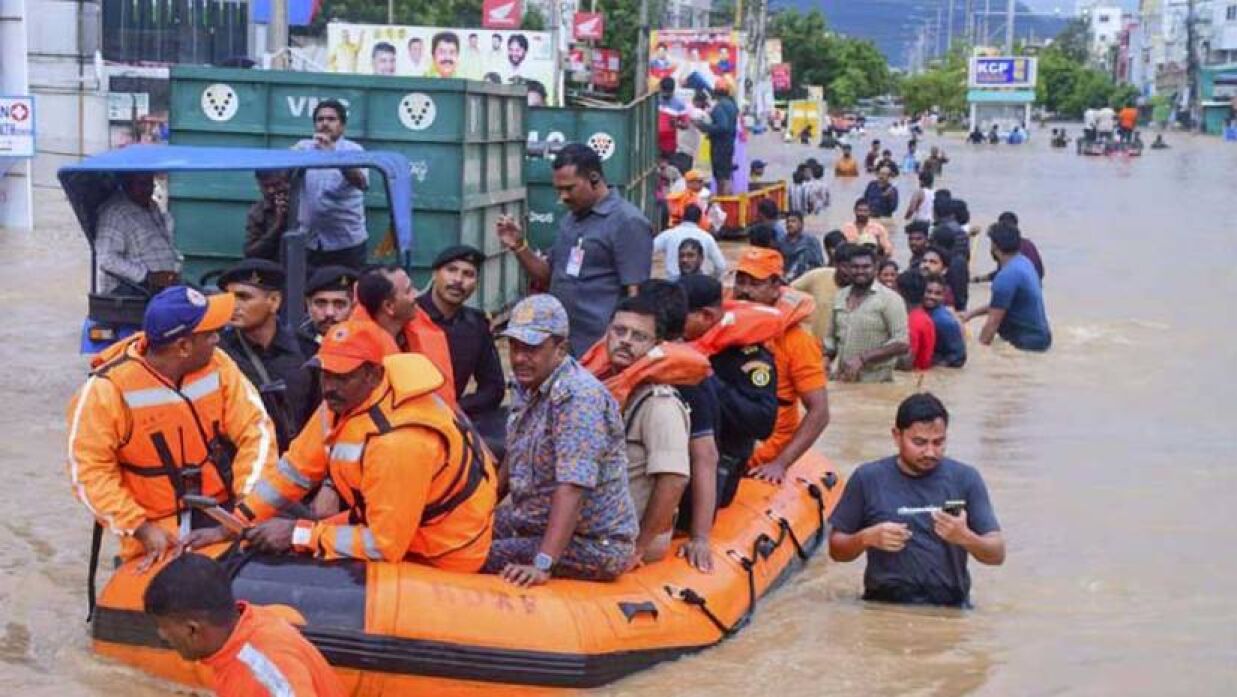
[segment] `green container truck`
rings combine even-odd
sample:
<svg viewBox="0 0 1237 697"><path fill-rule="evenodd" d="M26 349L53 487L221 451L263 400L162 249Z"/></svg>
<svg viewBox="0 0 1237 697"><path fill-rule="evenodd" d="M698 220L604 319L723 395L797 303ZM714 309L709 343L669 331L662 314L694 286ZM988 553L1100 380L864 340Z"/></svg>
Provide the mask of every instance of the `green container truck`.
<svg viewBox="0 0 1237 697"><path fill-rule="evenodd" d="M463 242L481 249L487 257L474 305L495 313L516 301L524 289L524 277L514 256L504 253L493 231L499 215L527 219L530 243L543 250L551 243L563 211L552 185L552 155L525 156L530 144L585 142L601 154L609 183L653 220L656 213L656 97L648 96L623 107L527 108L524 88L476 81L176 66L171 71L170 143L181 145L286 148L312 136L312 111L319 101L334 97L349 109L346 136L370 150L395 150L409 159L413 178L413 248L408 267L419 288L427 283L433 258L445 247ZM246 211L260 195L253 177L242 173L221 173L211 177L172 175L169 185L178 241L191 277L232 264L242 253ZM395 260L386 241L389 222L385 197L375 189L366 195L371 257Z"/></svg>
<svg viewBox="0 0 1237 697"><path fill-rule="evenodd" d="M413 179L413 248L409 266L417 285L425 285L433 258L446 246L461 243L474 245L487 255L475 304L494 312L516 300L523 286L516 260L503 252L492 230L499 215L524 216L525 93L521 88L470 81L188 67L172 69L170 143L184 145L287 148L312 135L312 110L319 101L335 97L349 108L346 136L370 150L398 151L410 160ZM253 177L238 173L209 178L172 176L170 186L172 214L177 221L177 240L193 275L231 263L241 255L246 210L259 195ZM393 259L385 242L389 225L385 196L373 190L366 197L371 256Z"/></svg>
<svg viewBox="0 0 1237 697"><path fill-rule="evenodd" d="M555 144L581 142L590 145L601 155L607 182L654 221L656 213L655 199L657 154L657 103L655 94L650 94L622 107L528 108L528 141L531 146L550 145L545 156L531 156L526 160L525 174L528 196L529 236L533 246L543 248L553 241L560 216L567 211L560 205L552 181L552 163Z"/></svg>

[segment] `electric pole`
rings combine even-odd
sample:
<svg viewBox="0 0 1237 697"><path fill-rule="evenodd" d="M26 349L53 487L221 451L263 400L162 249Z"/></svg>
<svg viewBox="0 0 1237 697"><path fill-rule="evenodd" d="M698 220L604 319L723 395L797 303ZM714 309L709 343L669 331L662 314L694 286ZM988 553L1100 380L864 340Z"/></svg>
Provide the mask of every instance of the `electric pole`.
<svg viewBox="0 0 1237 697"><path fill-rule="evenodd" d="M272 0L270 6L271 16L268 31L269 50L273 55L271 69L285 69L291 64L287 52L289 44L288 13L288 0Z"/></svg>
<svg viewBox="0 0 1237 697"><path fill-rule="evenodd" d="M1189 125L1192 131L1196 122L1199 111L1200 98L1199 91L1199 63L1196 46L1197 36L1196 0L1188 0L1187 5L1186 27L1187 33L1187 85L1188 95Z"/></svg>
<svg viewBox="0 0 1237 697"><path fill-rule="evenodd" d="M648 43L649 27L649 0L641 0L639 10L639 19L636 71L634 76L635 86L633 96L637 98L649 93L648 75L649 47ZM559 0L554 0L558 4Z"/></svg>
<svg viewBox="0 0 1237 697"><path fill-rule="evenodd" d="M1006 55L1012 55L1014 46L1015 22L1015 0L1008 0L1007 6L1005 47Z"/></svg>
<svg viewBox="0 0 1237 697"><path fill-rule="evenodd" d="M955 7L954 0L948 0L946 37L946 52L951 51L953 47L953 34Z"/></svg>

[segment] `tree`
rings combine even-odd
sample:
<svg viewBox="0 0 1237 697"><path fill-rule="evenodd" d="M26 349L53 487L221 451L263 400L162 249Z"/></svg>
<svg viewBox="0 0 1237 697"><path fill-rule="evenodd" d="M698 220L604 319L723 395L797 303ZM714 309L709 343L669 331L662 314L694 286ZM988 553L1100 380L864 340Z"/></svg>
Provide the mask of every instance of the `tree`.
<svg viewBox="0 0 1237 697"><path fill-rule="evenodd" d="M803 15L792 9L776 13L770 22L769 36L782 39L784 61L790 64L795 83L791 96L797 98L806 95L806 85L823 85L826 98L833 106L849 106L859 99L874 96L888 92L893 84L886 59L872 42L853 39L828 32L825 16L817 9Z"/></svg>
<svg viewBox="0 0 1237 697"><path fill-rule="evenodd" d="M906 112L914 114L938 108L945 117L960 117L966 110L967 48L959 46L949 53L941 63L928 70L907 77L902 81L901 90Z"/></svg>
<svg viewBox="0 0 1237 697"><path fill-rule="evenodd" d="M526 6L521 25L521 29L529 31L540 31L547 29L547 20L538 8L534 6Z"/></svg>

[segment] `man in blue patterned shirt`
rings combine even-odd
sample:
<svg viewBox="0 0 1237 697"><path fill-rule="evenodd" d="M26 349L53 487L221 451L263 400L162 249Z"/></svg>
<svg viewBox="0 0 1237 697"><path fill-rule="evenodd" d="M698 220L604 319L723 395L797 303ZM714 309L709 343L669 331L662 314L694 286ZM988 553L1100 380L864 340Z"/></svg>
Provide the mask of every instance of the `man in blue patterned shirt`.
<svg viewBox="0 0 1237 697"><path fill-rule="evenodd" d="M500 489L505 483L511 498L496 511L493 543L484 570L519 586L541 585L554 576L604 581L615 579L631 565L639 526L627 479L628 462L623 421L617 403L602 384L569 355L567 314L560 302L551 295L534 295L515 305L506 332L516 390L507 429L506 458L500 474Z"/></svg>

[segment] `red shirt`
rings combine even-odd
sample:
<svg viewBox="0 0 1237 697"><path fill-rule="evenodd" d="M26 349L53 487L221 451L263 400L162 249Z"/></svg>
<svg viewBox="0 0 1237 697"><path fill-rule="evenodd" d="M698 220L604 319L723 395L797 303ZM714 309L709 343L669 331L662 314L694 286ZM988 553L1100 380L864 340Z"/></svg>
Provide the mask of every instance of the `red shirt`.
<svg viewBox="0 0 1237 697"><path fill-rule="evenodd" d="M908 313L908 329L912 367L917 370L927 370L932 367L936 336L935 325L930 316L921 306L917 306Z"/></svg>
<svg viewBox="0 0 1237 697"><path fill-rule="evenodd" d="M287 621L272 610L239 602L240 619L226 644L217 652L201 662L213 670L214 678L213 688L219 697L345 697L346 693L334 671L319 652Z"/></svg>

